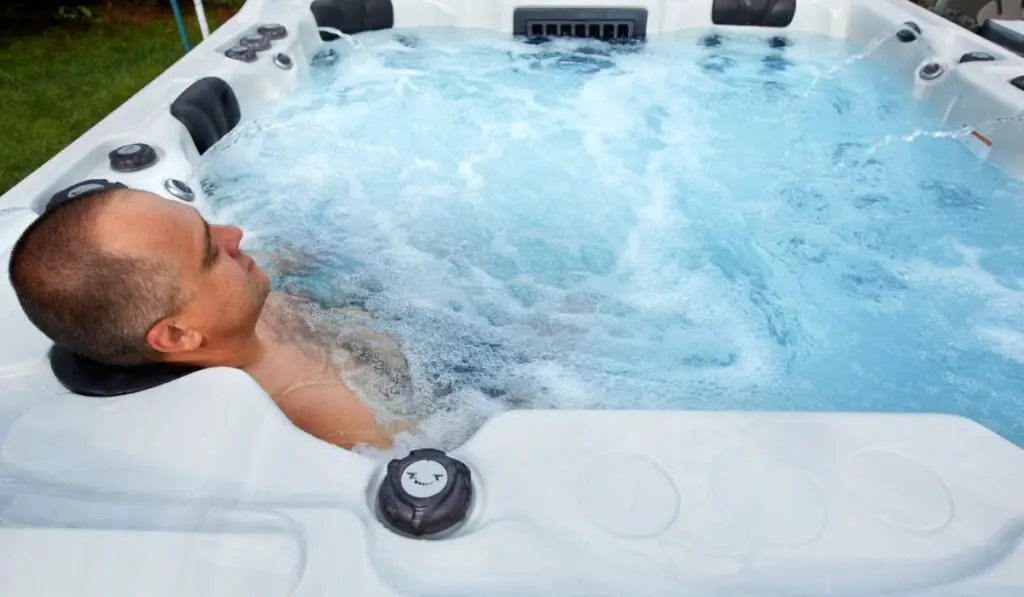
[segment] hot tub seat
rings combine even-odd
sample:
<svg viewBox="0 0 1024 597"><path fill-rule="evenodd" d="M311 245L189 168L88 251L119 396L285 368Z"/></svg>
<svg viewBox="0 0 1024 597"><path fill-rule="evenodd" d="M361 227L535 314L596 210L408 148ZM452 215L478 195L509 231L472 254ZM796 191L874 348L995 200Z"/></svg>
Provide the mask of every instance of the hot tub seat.
<svg viewBox="0 0 1024 597"><path fill-rule="evenodd" d="M494 416L464 444L448 453L471 468L476 499L464 527L444 539L420 540L401 537L378 522L372 506L389 458L407 453L368 456L324 443L295 427L249 375L234 368L207 368L178 376L156 372L110 387L111 378L82 382L74 373L103 374L74 355L62 354L25 319L9 284L0 284L0 412L0 590L3 597L237 595L252 597L579 595L629 597L898 594L949 597L1003 597L1024 594L1024 451L974 421L934 414L735 412L514 411ZM394 14L381 27L448 26L502 28L512 34L516 4L478 0L316 0L330 10L314 11L310 0L249 0L241 11L154 82L6 195L0 209L0 253L58 190L76 181L117 178L129 186L163 193L168 179L190 180L200 156L234 126L235 107L226 95L194 97L195 117L177 118L169 106L197 81L213 76L231 86L243 121L268 100L290 91L329 35L318 24L350 32L371 28L347 15ZM855 38L860 45L912 20L946 57L984 51L995 59L947 66L949 75L923 81L916 72L932 53L925 43L900 44L894 69L954 127L1018 112L1024 96L1006 82L1024 74L1024 60L903 0L766 0L749 5L787 7L785 36L806 31ZM648 34L712 25L713 7L739 6L723 0L668 0L637 2L649 11ZM251 62L234 61L224 53L269 20L285 24L288 34ZM985 158L1020 175L1022 147L1012 122L993 130ZM160 161L142 170L115 174L106 158L111 150L137 141L155 147ZM292 57L290 70L274 65L277 52ZM782 31L745 27L769 40ZM749 26L751 8L733 16Z"/></svg>

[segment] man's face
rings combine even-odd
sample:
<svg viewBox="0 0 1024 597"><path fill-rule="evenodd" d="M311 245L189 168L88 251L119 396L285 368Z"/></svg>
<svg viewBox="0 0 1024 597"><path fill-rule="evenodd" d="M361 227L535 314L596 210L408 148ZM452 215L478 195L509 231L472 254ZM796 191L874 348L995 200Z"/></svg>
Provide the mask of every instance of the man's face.
<svg viewBox="0 0 1024 597"><path fill-rule="evenodd" d="M182 311L157 325L150 335L150 344L163 353L194 351L202 346L218 345L231 338L252 333L258 320L269 290L269 278L239 246L243 233L235 226L209 225L195 209L181 203L165 199L151 193L132 190L108 204L98 217L94 229L98 241L107 249L132 255L169 258L177 268L177 279L190 300Z"/></svg>

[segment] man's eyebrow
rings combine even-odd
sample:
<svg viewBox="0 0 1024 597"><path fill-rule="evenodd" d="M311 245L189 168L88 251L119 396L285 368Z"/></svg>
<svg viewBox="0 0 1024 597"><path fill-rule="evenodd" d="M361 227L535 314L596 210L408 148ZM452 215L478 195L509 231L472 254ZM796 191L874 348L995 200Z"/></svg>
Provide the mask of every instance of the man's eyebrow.
<svg viewBox="0 0 1024 597"><path fill-rule="evenodd" d="M205 238L205 244L204 253L202 265L205 270L211 266L215 256L211 233L209 224L205 218L201 218L204 226Z"/></svg>

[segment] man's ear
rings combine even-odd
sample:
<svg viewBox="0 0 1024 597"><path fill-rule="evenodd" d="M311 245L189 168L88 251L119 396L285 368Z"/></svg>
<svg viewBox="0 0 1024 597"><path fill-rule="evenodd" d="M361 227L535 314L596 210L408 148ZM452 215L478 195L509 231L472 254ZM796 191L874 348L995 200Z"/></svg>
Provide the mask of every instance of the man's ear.
<svg viewBox="0 0 1024 597"><path fill-rule="evenodd" d="M193 351L200 347L203 339L200 333L192 329L180 327L174 319L168 317L154 325L147 334L146 339L150 347L158 352L172 354Z"/></svg>

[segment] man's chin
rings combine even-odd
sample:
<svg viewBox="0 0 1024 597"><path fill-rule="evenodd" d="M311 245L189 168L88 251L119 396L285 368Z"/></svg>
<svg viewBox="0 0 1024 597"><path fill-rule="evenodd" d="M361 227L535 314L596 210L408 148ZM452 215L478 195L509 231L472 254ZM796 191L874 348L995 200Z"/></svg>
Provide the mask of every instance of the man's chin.
<svg viewBox="0 0 1024 597"><path fill-rule="evenodd" d="M269 294L270 290L270 283L269 276L261 269L257 270L256 285L260 302L264 302Z"/></svg>
<svg viewBox="0 0 1024 597"><path fill-rule="evenodd" d="M251 273L252 278L257 288L264 294L268 291L270 284L269 276L264 270L255 264Z"/></svg>

